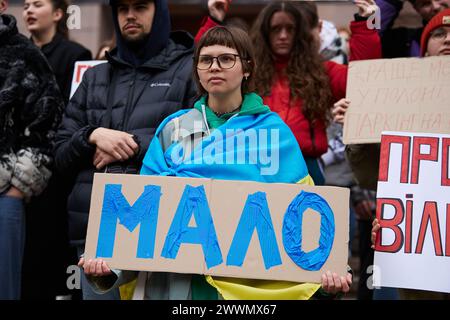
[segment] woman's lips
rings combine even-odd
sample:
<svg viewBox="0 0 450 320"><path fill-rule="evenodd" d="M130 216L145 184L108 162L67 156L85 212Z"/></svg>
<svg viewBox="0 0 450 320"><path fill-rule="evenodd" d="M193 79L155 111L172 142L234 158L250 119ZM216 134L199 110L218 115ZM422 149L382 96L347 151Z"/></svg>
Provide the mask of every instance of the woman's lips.
<svg viewBox="0 0 450 320"><path fill-rule="evenodd" d="M215 84L225 81L225 79L217 77L213 77L209 79L209 83L210 82L214 84Z"/></svg>
<svg viewBox="0 0 450 320"><path fill-rule="evenodd" d="M34 24L37 20L37 19L33 17L29 17L29 19L28 17L26 21L27 23L28 24Z"/></svg>

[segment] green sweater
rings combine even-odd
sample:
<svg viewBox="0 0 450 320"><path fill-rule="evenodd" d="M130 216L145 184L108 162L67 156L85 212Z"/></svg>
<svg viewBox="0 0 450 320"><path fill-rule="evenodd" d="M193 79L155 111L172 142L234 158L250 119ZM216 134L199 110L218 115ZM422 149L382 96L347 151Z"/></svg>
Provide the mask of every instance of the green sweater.
<svg viewBox="0 0 450 320"><path fill-rule="evenodd" d="M205 105L206 116L208 124L211 129L214 129L222 125L227 122L230 118L236 114L240 115L252 115L266 113L270 112L270 108L263 104L263 101L261 97L255 93L249 93L244 95L243 100L241 107L239 111L227 113L220 116L217 116L207 105L207 95L202 96L194 105L194 108L202 112L202 105Z"/></svg>

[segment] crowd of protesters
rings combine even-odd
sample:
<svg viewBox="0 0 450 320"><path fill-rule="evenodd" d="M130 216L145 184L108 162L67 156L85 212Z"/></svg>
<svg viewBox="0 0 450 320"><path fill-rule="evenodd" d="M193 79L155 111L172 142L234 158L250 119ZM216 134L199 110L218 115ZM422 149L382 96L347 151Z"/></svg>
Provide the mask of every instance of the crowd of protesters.
<svg viewBox="0 0 450 320"><path fill-rule="evenodd" d="M111 269L100 259L84 261L84 251L94 172L134 174L192 176L209 178L349 187L350 255L352 251L352 239L357 239L360 259L357 298L362 300L418 297L393 288L369 289L367 268L373 264L373 240L380 227L375 217L376 184L380 149L378 144L343 145L342 138L346 111L351 103L346 97L348 62L382 58L450 55L450 0L409 0L423 20L424 27L415 29L392 27L404 3L399 0L356 0L354 18L349 27L338 30L331 22L320 19L314 2L273 1L264 7L251 27L236 18L227 18L230 0L208 0L209 15L204 19L195 38L185 31L172 31L167 0L109 0L115 34L112 40L102 45L96 57L107 61L88 70L75 93L69 100L71 82L75 61L92 60L91 52L79 44L69 40L66 22L67 0L25 0L22 17L31 36L29 40L18 32L15 17L7 13L8 0L0 0L0 299L49 299L68 294L65 270L70 264L78 264L82 270L81 287L83 300L117 300L131 298L126 289L140 293L136 299L333 299L349 292L354 279L350 266L345 277L329 271L323 274L321 283L296 283L165 273L135 272ZM256 174L256 166L184 165L192 154L184 153L180 164L171 162L167 153L176 145L187 151L198 145L206 147L215 141L209 137L223 132L229 128L252 129L275 128L281 131L280 169L274 176ZM368 20L381 9L381 30L369 28ZM41 264L41 256L50 252L57 253L51 264ZM197 129L193 122L203 124Z"/></svg>

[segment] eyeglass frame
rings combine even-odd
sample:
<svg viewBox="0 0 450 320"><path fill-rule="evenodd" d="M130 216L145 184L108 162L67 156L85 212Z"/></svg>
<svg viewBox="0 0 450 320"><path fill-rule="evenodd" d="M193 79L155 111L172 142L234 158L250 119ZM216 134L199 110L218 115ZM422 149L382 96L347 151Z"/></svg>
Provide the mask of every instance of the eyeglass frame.
<svg viewBox="0 0 450 320"><path fill-rule="evenodd" d="M196 68L199 70L209 70L212 66L214 62L215 59L217 63L217 65L220 67L218 68L229 70L227 69L232 69L236 64L237 58L241 59L242 62L242 57L238 54L228 53L224 53L217 56L203 55L199 55L198 58L193 57L196 62ZM225 55L234 56L234 63L231 67L225 68L220 64L219 57L223 56ZM199 58L203 56L211 57L212 58L211 63L208 68L203 69L198 67L199 59Z"/></svg>
<svg viewBox="0 0 450 320"><path fill-rule="evenodd" d="M450 29L449 31L445 30L445 28L446 27L442 26L438 28L437 28L431 32L429 38L435 40L441 41L445 39L450 33ZM437 30L441 30L446 31L441 34L443 35L438 36L436 35L436 31L439 31Z"/></svg>

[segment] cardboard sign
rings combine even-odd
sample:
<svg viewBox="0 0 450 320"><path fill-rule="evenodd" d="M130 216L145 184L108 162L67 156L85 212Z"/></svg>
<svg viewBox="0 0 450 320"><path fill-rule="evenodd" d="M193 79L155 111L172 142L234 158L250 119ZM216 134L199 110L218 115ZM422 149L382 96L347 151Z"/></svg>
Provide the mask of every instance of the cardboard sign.
<svg viewBox="0 0 450 320"><path fill-rule="evenodd" d="M315 187L292 184L274 184L240 181L232 181L171 177L106 174L95 174L86 245L86 259L101 257L113 268L131 270L202 274L243 278L282 280L298 282L321 282L321 275L329 269L345 277L348 251L349 189L333 187Z"/></svg>
<svg viewBox="0 0 450 320"><path fill-rule="evenodd" d="M73 77L71 87L70 97L71 99L73 95L80 84L82 80L85 71L90 68L102 63L106 63L108 61L104 60L94 60L90 61L78 61L75 63Z"/></svg>
<svg viewBox="0 0 450 320"><path fill-rule="evenodd" d="M381 286L420 289L433 291L450 292L450 180L449 167L450 135L385 132L382 137L381 145L379 179L377 194L377 217L380 221L381 229L376 240L376 248L374 264L374 285Z"/></svg>
<svg viewBox="0 0 450 320"><path fill-rule="evenodd" d="M450 132L450 56L443 57L410 58L355 61L350 63L348 74L347 97L351 102L345 117L344 132L344 144L367 143L380 142L382 131L446 133Z"/></svg>

